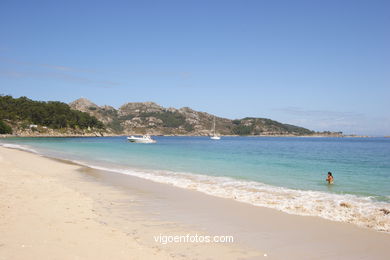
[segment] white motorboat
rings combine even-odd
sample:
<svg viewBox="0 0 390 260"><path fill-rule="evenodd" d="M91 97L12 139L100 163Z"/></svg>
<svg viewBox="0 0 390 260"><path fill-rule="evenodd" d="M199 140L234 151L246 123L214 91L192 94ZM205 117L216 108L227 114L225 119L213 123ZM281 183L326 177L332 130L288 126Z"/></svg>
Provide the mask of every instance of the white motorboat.
<svg viewBox="0 0 390 260"><path fill-rule="evenodd" d="M152 139L152 137L148 135L143 135L145 136L133 136L127 137L127 139L129 142L138 143L156 143L156 140Z"/></svg>
<svg viewBox="0 0 390 260"><path fill-rule="evenodd" d="M211 138L209 139L216 140L220 140L221 138L220 136L216 134L215 127L215 117L214 115L213 128L213 135L209 137Z"/></svg>

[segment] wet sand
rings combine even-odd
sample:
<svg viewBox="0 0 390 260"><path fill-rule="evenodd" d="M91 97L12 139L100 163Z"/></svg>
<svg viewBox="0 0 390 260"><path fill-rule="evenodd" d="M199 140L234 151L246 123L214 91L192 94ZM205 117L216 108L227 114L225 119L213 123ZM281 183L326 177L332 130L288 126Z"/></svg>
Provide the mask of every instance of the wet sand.
<svg viewBox="0 0 390 260"><path fill-rule="evenodd" d="M390 252L390 235L349 224L331 221L316 217L292 215L272 209L254 206L229 199L220 198L193 191L130 176L107 172L94 171L96 179L132 194L139 192L143 202L136 207L156 219L181 224L216 234L224 234L233 235L236 242L258 251L267 253L267 257L273 257L277 259L388 259ZM124 214L121 219L125 219Z"/></svg>
<svg viewBox="0 0 390 260"><path fill-rule="evenodd" d="M174 235L179 234L204 234L200 231L179 224L163 221L158 221L147 214L138 210L136 205L142 203L140 194L134 196L118 187L107 185L97 179L96 174L92 171L87 174L79 172L84 167L46 158L27 152L0 147L0 259L157 259L217 259L221 256L225 259L255 259L263 253L240 246L236 243L228 244L218 244L186 243L165 245L154 242L153 236L164 234ZM119 225L117 221L123 212L128 219Z"/></svg>
<svg viewBox="0 0 390 260"><path fill-rule="evenodd" d="M362 228L349 224L334 222L315 217L307 217L291 215L271 209L253 206L228 199L217 198L194 191L177 188L170 185L157 183L135 177L105 172L42 157L22 151L0 148L0 241L0 259L22 259L43 258L47 256L57 259L78 258L83 259L172 259L273 259L388 259L390 252L390 235ZM203 243L171 243L164 245L154 242L154 235L169 235L201 234L206 235L229 235L234 237L234 243L207 244Z"/></svg>

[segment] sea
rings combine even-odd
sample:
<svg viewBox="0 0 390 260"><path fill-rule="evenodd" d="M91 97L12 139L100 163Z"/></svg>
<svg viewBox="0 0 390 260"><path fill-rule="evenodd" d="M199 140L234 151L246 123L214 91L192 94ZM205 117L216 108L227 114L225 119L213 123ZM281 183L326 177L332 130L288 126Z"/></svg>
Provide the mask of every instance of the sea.
<svg viewBox="0 0 390 260"><path fill-rule="evenodd" d="M330 220L351 223L363 227L389 233L390 229L390 138L343 138L321 137L223 137L219 140L212 140L208 137L170 137L156 136L157 144L145 144L129 143L125 137L35 138L8 138L0 139L0 146L24 150L49 157L63 159L96 169L134 176L187 189L191 189L214 196L232 199L257 206L272 208L291 214L322 217ZM334 175L334 184L329 185L326 181L328 171Z"/></svg>

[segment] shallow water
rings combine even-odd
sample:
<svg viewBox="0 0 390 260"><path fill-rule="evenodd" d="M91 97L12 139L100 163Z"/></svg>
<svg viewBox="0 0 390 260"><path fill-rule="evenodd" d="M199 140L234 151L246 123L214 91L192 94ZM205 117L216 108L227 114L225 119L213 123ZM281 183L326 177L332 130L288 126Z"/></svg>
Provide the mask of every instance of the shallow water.
<svg viewBox="0 0 390 260"><path fill-rule="evenodd" d="M224 137L217 142L205 137L154 137L158 142L154 144L140 144L128 143L125 137L105 137L103 138L13 138L0 140L3 145L29 149L48 156L67 159L97 168L136 176L185 188L193 189L212 195L230 198L256 205L269 207L295 214L320 216L332 220L348 222L383 231L390 232L390 214L386 215L381 209L390 209L390 138L330 138L284 137ZM336 184L328 185L325 181L328 170L334 174Z"/></svg>

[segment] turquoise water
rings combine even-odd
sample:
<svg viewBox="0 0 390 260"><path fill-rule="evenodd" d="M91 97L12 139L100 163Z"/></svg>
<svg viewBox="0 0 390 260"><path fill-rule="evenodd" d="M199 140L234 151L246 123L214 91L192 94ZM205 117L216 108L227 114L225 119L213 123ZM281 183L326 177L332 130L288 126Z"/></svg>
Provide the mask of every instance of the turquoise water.
<svg viewBox="0 0 390 260"><path fill-rule="evenodd" d="M213 141L206 137L155 137L157 144L140 144L128 143L125 137L105 137L103 138L13 138L0 141L4 143L18 145L46 155L72 160L91 166L137 176L186 188L190 188L213 195L232 198L256 205L272 207L294 214L317 215L334 220L351 222L365 226L370 226L351 219L356 212L363 214L360 219L377 216L376 222L383 222L377 229L386 231L389 227L389 217L383 215L379 209L390 208L390 138L320 138L278 137L224 137L219 141ZM328 185L325 181L328 171L332 172L335 178L335 185ZM349 207L340 207L341 202L348 203Z"/></svg>

